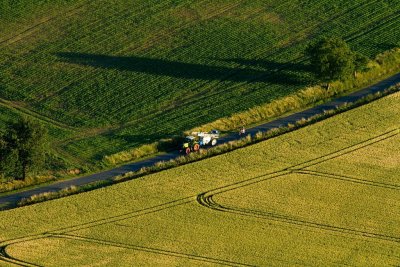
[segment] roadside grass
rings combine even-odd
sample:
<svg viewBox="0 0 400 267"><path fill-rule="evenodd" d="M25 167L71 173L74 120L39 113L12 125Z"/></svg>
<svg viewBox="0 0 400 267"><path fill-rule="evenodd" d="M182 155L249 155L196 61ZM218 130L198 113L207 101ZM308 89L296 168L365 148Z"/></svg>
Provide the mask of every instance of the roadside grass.
<svg viewBox="0 0 400 267"><path fill-rule="evenodd" d="M200 149L197 153L193 153L175 158L168 161L160 161L149 167L144 167L137 171L117 176L112 179L92 183L79 187L74 187L74 191L67 188L59 192L47 192L29 197L18 202L17 205L20 206L29 205L40 202L92 190L117 183L139 178L143 176L183 165L219 155L263 141L267 140L312 124L358 107L399 91L400 85L389 88L383 92L379 92L375 94L371 94L353 103L348 103L333 110L326 110L324 113L318 114L307 119L301 119L294 124L290 124L278 128L274 128L264 132L259 132L252 136L250 134L239 140L232 141L207 149Z"/></svg>
<svg viewBox="0 0 400 267"><path fill-rule="evenodd" d="M95 2L82 0L49 2L41 1L36 6L32 1L20 0L12 12L21 14L11 22L4 21L3 35L12 38L12 32L18 32L31 22L45 21L29 33L15 36L12 42L1 43L0 56L3 60L0 66L1 98L24 104L25 108L78 130L73 138L55 134L57 151L63 151L64 159L78 165L88 165L93 168L105 157L176 135L193 128L290 96L315 83L302 52L309 42L320 36L331 35L343 36L356 50L373 58L380 53L398 46L398 3L381 0L334 1L321 0L308 3L301 1L270 1L267 6L262 0L251 1L227 0L136 1L120 0ZM126 160L128 155L120 155L121 159ZM46 17L55 18L45 22Z"/></svg>
<svg viewBox="0 0 400 267"><path fill-rule="evenodd" d="M397 153L399 149L400 109L399 92L385 97L292 132L214 157L97 190L0 213L0 244L15 261L50 266L120 263L129 265L128 259L142 265L161 265L165 266L214 264L278 266L298 264L307 265L348 265L357 266L374 265L378 266L399 265L399 210L400 198L398 192L400 185L398 174L393 167L398 168ZM374 176L378 172L387 179L383 182ZM25 223L14 223L22 217ZM387 154L390 161L383 160ZM352 162L345 160L353 156ZM325 166L323 172L318 165ZM342 167L346 173L339 173ZM351 175L345 169L350 167Z"/></svg>
<svg viewBox="0 0 400 267"><path fill-rule="evenodd" d="M213 129L217 129L223 132L228 132L235 131L243 125L247 126L261 124L277 118L285 114L295 112L342 95L362 88L370 85L398 72L400 68L400 48L396 48L379 55L375 60L370 62L368 71L358 73L355 78L344 82L337 81L332 84L329 90L327 90L321 86L315 86L306 88L294 94L250 109L233 115L229 117L219 119L213 122L199 126L187 131L186 134L198 131L209 131ZM160 147L158 142L123 151L103 157L103 162L107 165L119 164L137 159L146 154L159 152L166 148L173 148L176 141L172 138L164 141L165 145Z"/></svg>

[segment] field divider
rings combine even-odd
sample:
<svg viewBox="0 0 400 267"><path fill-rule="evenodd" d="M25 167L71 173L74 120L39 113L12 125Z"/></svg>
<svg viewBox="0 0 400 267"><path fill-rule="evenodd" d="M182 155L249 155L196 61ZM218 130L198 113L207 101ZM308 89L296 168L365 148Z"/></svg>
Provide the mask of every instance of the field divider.
<svg viewBox="0 0 400 267"><path fill-rule="evenodd" d="M24 39L32 34L41 26L58 19L61 15L60 14L49 18L45 19L34 25L18 33L17 34L6 39L0 40L0 46L13 44L14 43ZM63 14L63 17L67 18L76 14L82 9L86 6L95 1L92 0L75 7L69 10Z"/></svg>
<svg viewBox="0 0 400 267"><path fill-rule="evenodd" d="M24 114L27 115L31 116L41 121L49 123L62 129L69 129L67 130L77 131L77 129L76 128L63 123L41 114L35 111L17 104L11 101L10 101L0 98L0 106L2 106L6 108L11 109Z"/></svg>
<svg viewBox="0 0 400 267"><path fill-rule="evenodd" d="M396 136L400 133L400 128L396 128L396 129L386 132L382 134L363 141L353 145L317 158L316 158L288 168L288 170L294 171L299 171L304 169L324 162L356 151L385 140L392 138Z"/></svg>
<svg viewBox="0 0 400 267"><path fill-rule="evenodd" d="M15 244L37 240L45 238L52 236L51 235L47 233L41 233L43 234L33 235L27 236L9 240L0 241L0 262L5 262L13 264L20 266L29 267L34 267L41 266L18 259L15 258L8 254L6 250L8 246L14 245Z"/></svg>
<svg viewBox="0 0 400 267"><path fill-rule="evenodd" d="M283 171L279 171L267 174L260 175L243 181L241 181L224 186L219 187L199 194L196 198L197 201L200 205L207 206L208 201L207 200L209 197L214 195L223 193L234 190L254 184L281 177L292 173L292 171L286 170L281 170ZM207 205L202 205L205 203Z"/></svg>
<svg viewBox="0 0 400 267"><path fill-rule="evenodd" d="M96 220L85 223L74 225L68 227L62 228L57 229L49 232L49 234L54 235L68 233L106 224L118 222L124 220L142 216L145 215L150 214L164 210L183 205L194 202L196 196L191 196L179 199L157 205L139 210L130 211L126 213Z"/></svg>
<svg viewBox="0 0 400 267"><path fill-rule="evenodd" d="M101 245L114 247L133 250L161 255L187 259L208 263L213 263L226 266L255 266L252 265L236 262L220 259L210 257L184 253L156 248L147 247L130 244L128 244L117 242L86 237L76 235L62 234L57 234L49 236L51 238L68 239L73 240L90 243L100 244Z"/></svg>
<svg viewBox="0 0 400 267"><path fill-rule="evenodd" d="M385 183L379 182L363 179L347 176L329 173L313 171L311 170L298 170L300 171L296 171L293 173L302 174L316 176L328 179L332 179L349 182L365 185L379 187L387 189L398 190L400 190L400 185Z"/></svg>
<svg viewBox="0 0 400 267"><path fill-rule="evenodd" d="M301 227L305 227L312 228L323 231L327 231L339 233L341 235L350 235L357 236L365 238L382 240L391 242L400 243L400 237L386 234L371 232L365 230L355 229L323 223L310 221L303 218L299 218L288 215L280 214L275 212L261 211L242 208L231 206L225 206L214 201L213 196L215 195L211 195L207 197L207 201L203 203L205 207L219 211L250 217L275 221Z"/></svg>
<svg viewBox="0 0 400 267"><path fill-rule="evenodd" d="M0 248L0 263L2 262L6 262L6 263L18 266L29 267L37 267L42 265L38 265L30 263L14 258L7 254L5 250L7 248L3 247L5 248Z"/></svg>

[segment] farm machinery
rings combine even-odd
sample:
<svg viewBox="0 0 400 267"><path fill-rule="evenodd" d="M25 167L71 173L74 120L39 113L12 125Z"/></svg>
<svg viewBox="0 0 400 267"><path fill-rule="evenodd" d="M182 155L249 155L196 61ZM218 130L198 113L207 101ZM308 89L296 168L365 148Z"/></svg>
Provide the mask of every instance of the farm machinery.
<svg viewBox="0 0 400 267"><path fill-rule="evenodd" d="M217 144L217 140L219 137L219 131L215 130L213 130L209 132L192 132L191 136L186 136L184 140L180 151L186 153L184 154L188 154L194 151L198 151L201 147L208 146L214 146Z"/></svg>

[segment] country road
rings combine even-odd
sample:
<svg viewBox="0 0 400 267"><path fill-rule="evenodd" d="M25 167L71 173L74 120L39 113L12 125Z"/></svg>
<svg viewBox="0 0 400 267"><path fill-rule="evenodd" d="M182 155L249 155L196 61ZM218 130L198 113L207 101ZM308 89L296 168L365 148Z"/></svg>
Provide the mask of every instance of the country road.
<svg viewBox="0 0 400 267"><path fill-rule="evenodd" d="M18 202L24 198L27 198L33 195L48 192L55 192L73 185L75 186L79 186L98 181L107 180L119 175L138 170L143 167L151 166L158 162L173 159L180 155L178 152L169 152L169 153L133 163L128 164L106 171L90 175L58 182L40 187L0 197L0 209L7 209L15 207ZM315 115L323 113L326 110L330 110L349 102L353 102L367 95L381 91L382 91L400 82L400 73L399 73L391 77L376 84L342 97L340 97L332 101L276 120L248 129L245 133L253 135L260 131L264 131L289 124L293 124L297 121L303 118L307 119ZM230 134L219 139L219 143L225 143L239 138L238 134Z"/></svg>

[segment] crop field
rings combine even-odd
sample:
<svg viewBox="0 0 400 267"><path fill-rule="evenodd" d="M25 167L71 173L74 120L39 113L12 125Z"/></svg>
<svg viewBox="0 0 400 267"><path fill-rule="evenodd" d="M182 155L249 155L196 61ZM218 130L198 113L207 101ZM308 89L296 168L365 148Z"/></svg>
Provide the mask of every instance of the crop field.
<svg viewBox="0 0 400 267"><path fill-rule="evenodd" d="M98 190L0 213L0 259L3 263L48 266L93 265L146 266L295 266L299 265L326 266L396 266L400 264L400 156L400 92L315 124L275 138L225 154Z"/></svg>
<svg viewBox="0 0 400 267"><path fill-rule="evenodd" d="M324 35L339 35L346 39L354 49L372 57L381 52L399 45L400 27L400 2L383 0L329 1L277 0L261 1L222 0L136 1L121 0L105 1L74 0L40 1L20 0L16 1L4 0L0 5L0 35L0 100L8 100L10 106L16 106L22 111L32 111L42 119L50 120L75 132L67 137L55 135L53 145L65 155L87 162L94 162L106 155L154 141L215 120L285 96L315 82L308 70L303 53L305 47L312 41Z"/></svg>

